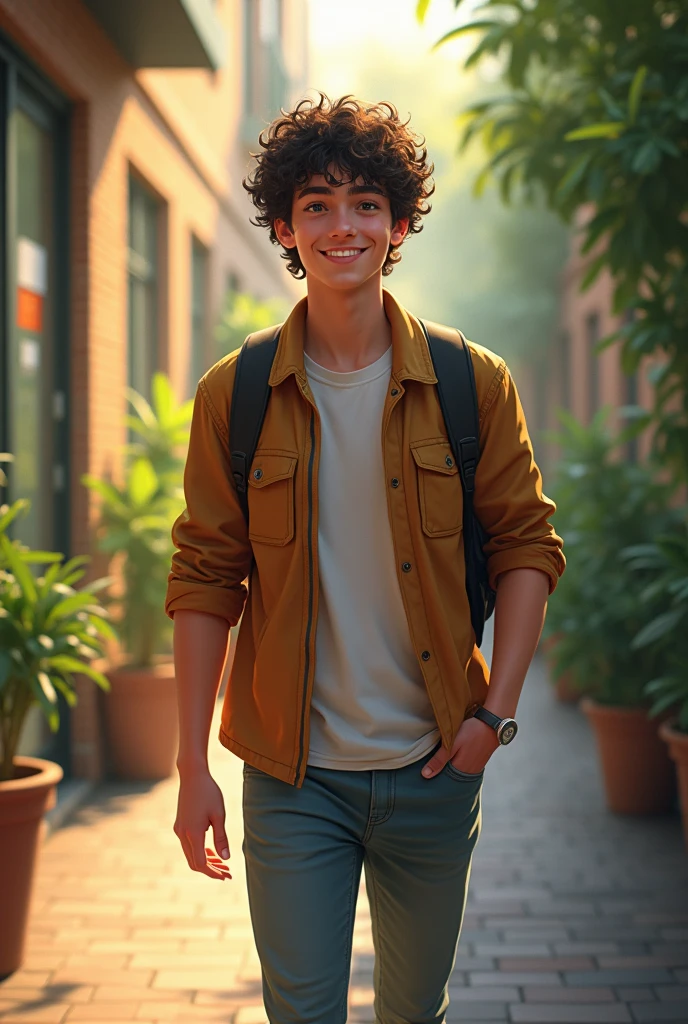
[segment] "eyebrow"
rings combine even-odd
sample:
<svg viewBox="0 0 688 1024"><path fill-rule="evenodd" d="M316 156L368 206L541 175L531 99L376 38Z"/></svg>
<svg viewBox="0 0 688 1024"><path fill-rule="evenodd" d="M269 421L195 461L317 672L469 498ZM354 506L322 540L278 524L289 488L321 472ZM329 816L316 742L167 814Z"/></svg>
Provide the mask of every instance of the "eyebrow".
<svg viewBox="0 0 688 1024"><path fill-rule="evenodd" d="M374 185L367 185L353 185L349 187L347 191L348 195L354 195L370 193L386 196L385 192L381 187ZM300 199L310 194L325 195L334 195L334 188L326 186L307 186L298 192L297 198Z"/></svg>

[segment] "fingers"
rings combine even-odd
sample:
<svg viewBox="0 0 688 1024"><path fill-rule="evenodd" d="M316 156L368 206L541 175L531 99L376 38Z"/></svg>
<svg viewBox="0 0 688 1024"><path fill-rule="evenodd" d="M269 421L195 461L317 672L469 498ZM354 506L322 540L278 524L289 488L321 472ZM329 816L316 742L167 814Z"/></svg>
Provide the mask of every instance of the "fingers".
<svg viewBox="0 0 688 1024"><path fill-rule="evenodd" d="M212 848L203 846L203 835L194 840L189 832L181 833L177 833L189 866L193 870L206 875L211 878L223 879L232 877L228 869Z"/></svg>
<svg viewBox="0 0 688 1024"><path fill-rule="evenodd" d="M224 817L216 816L212 816L211 821L213 832L215 850L218 856L223 860L227 860L230 855L229 846L224 823Z"/></svg>
<svg viewBox="0 0 688 1024"><path fill-rule="evenodd" d="M445 748L440 748L427 763L423 768L421 774L426 778L431 778L440 773L445 766L451 755Z"/></svg>

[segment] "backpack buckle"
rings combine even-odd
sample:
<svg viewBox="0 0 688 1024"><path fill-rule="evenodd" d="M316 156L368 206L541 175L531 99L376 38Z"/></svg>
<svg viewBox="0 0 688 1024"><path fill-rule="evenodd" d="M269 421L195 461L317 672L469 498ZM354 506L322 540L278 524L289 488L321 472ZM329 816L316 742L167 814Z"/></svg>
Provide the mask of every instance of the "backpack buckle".
<svg viewBox="0 0 688 1024"><path fill-rule="evenodd" d="M235 451L231 453L230 458L232 474L236 484L237 491L242 494L246 493L247 467L247 458L244 452Z"/></svg>
<svg viewBox="0 0 688 1024"><path fill-rule="evenodd" d="M475 475L480 455L478 441L475 437L470 437L462 439L459 443L461 467L466 490L471 493L474 489Z"/></svg>

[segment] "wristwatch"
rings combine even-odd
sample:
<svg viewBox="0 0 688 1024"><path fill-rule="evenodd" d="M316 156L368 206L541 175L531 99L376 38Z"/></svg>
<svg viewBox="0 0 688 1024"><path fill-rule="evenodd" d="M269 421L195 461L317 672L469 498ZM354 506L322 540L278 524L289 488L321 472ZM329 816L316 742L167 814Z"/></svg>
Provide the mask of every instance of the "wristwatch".
<svg viewBox="0 0 688 1024"><path fill-rule="evenodd" d="M474 712L474 716L495 730L498 740L501 745L508 745L514 738L518 730L517 722L512 718L501 718L483 707L479 705Z"/></svg>

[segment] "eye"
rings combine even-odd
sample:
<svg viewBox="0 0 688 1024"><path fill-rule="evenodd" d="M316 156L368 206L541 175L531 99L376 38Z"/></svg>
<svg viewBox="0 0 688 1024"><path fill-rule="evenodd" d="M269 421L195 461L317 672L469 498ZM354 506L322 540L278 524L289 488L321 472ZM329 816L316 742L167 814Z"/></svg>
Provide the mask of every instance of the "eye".
<svg viewBox="0 0 688 1024"><path fill-rule="evenodd" d="M309 204L305 207L305 211L310 211L316 213L322 212L326 208L322 202L317 201Z"/></svg>
<svg viewBox="0 0 688 1024"><path fill-rule="evenodd" d="M360 207L367 211L373 211L381 209L377 202L370 200L366 200L361 202Z"/></svg>

